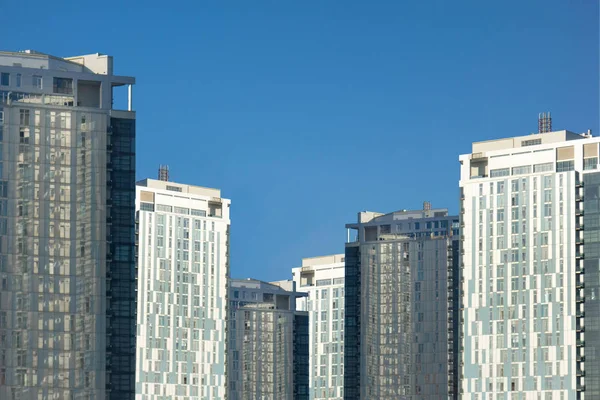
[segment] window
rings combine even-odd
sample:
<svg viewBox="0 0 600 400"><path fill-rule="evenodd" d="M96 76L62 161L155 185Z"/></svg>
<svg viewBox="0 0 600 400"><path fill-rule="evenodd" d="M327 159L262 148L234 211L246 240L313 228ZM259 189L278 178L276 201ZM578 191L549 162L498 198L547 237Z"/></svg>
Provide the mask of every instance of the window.
<svg viewBox="0 0 600 400"><path fill-rule="evenodd" d="M263 302L267 302L272 303L274 302L274 295L271 293L263 293Z"/></svg>
<svg viewBox="0 0 600 400"><path fill-rule="evenodd" d="M206 211L203 210L191 209L191 215L196 216L206 216Z"/></svg>
<svg viewBox="0 0 600 400"><path fill-rule="evenodd" d="M16 74L16 87L21 87L22 75L20 74Z"/></svg>
<svg viewBox="0 0 600 400"><path fill-rule="evenodd" d="M501 181L502 182L497 182L497 193L500 194L504 193L505 182Z"/></svg>
<svg viewBox="0 0 600 400"><path fill-rule="evenodd" d="M504 168L502 169L494 169L490 171L490 177L498 177L509 176L510 174L510 169L508 168Z"/></svg>
<svg viewBox="0 0 600 400"><path fill-rule="evenodd" d="M598 159L598 157L592 157L594 158L590 158L584 159L584 164L583 169L586 170L590 170L597 169Z"/></svg>
<svg viewBox="0 0 600 400"><path fill-rule="evenodd" d="M3 86L9 86L10 82L10 75L11 74L2 72L1 74L0 72L0 85Z"/></svg>
<svg viewBox="0 0 600 400"><path fill-rule="evenodd" d="M531 173L531 166L529 165L525 166L512 167L512 175L518 175L527 174Z"/></svg>
<svg viewBox="0 0 600 400"><path fill-rule="evenodd" d="M172 212L172 206L159 204L157 205L156 206L156 210L159 211L168 212Z"/></svg>
<svg viewBox="0 0 600 400"><path fill-rule="evenodd" d="M535 164L533 169L534 173L545 172L552 171L554 166L552 162L549 163Z"/></svg>
<svg viewBox="0 0 600 400"><path fill-rule="evenodd" d="M32 85L33 87L38 89L42 89L42 76L37 75L33 75L32 78Z"/></svg>
<svg viewBox="0 0 600 400"><path fill-rule="evenodd" d="M172 211L176 213L188 215L189 213L189 209L187 208L179 207L175 206L173 210L175 211Z"/></svg>
<svg viewBox="0 0 600 400"><path fill-rule="evenodd" d="M140 205L140 210L145 211L154 211L154 204L150 203L145 203L141 202Z"/></svg>
<svg viewBox="0 0 600 400"><path fill-rule="evenodd" d="M556 163L556 172L574 171L574 163L573 159L568 161L560 161Z"/></svg>
<svg viewBox="0 0 600 400"><path fill-rule="evenodd" d="M542 143L542 140L540 139L534 139L530 140L525 140L521 142L521 146L524 147L536 145L538 145Z"/></svg>
<svg viewBox="0 0 600 400"><path fill-rule="evenodd" d="M174 186L167 185L166 188L166 190L174 191L178 192L182 192L182 188Z"/></svg>
<svg viewBox="0 0 600 400"><path fill-rule="evenodd" d="M20 111L20 126L29 126L30 124L30 110L22 109Z"/></svg>
<svg viewBox="0 0 600 400"><path fill-rule="evenodd" d="M60 78L54 77L53 82L53 93L69 94L69 95L73 94L73 80L70 78Z"/></svg>

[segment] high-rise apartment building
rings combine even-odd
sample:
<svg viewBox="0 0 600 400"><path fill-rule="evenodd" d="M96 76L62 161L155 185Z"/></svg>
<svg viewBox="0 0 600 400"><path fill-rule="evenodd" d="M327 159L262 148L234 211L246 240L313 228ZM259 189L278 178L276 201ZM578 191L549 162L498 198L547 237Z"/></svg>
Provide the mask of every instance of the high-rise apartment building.
<svg viewBox="0 0 600 400"><path fill-rule="evenodd" d="M358 223L345 225L353 234L346 246L345 257L345 302L344 399L421 400L456 399L458 336L458 301L454 282L458 277L458 217L449 216L446 209L433 209L426 201L423 211L401 211L385 214L362 212L358 214Z"/></svg>
<svg viewBox="0 0 600 400"><path fill-rule="evenodd" d="M461 396L466 400L498 400L502 399L553 400L600 399L600 293L599 276L600 254L600 173L598 169L599 138L594 138L588 133L579 135L568 131L557 131L474 143L470 154L460 156L462 281L462 339Z"/></svg>
<svg viewBox="0 0 600 400"><path fill-rule="evenodd" d="M311 329L309 353L310 357L310 399L343 399L344 319L344 254L334 255L302 259L302 266L292 270L293 278L299 291L308 293L308 298L299 298L297 302L297 309L307 311L309 316L309 325Z"/></svg>
<svg viewBox="0 0 600 400"><path fill-rule="evenodd" d="M229 274L229 250L230 200L223 199L219 190L161 180L147 179L137 183L136 200L138 235L138 308L136 395L137 400L182 399L224 399L226 395L226 342L227 290Z"/></svg>
<svg viewBox="0 0 600 400"><path fill-rule="evenodd" d="M133 399L135 363L135 248L134 225L135 167L135 114L131 109L131 95L127 112L113 109L113 87L134 85L135 78L113 75L113 57L99 54L62 58L31 51L0 53L0 398L25 400L44 399Z"/></svg>
<svg viewBox="0 0 600 400"><path fill-rule="evenodd" d="M234 279L230 281L229 294L230 308L228 355L229 353L228 370L229 387L228 400L308 400L308 365L309 361L308 352L309 337L308 316L306 312L296 311L296 299L307 294L297 292L295 282L291 281L282 281L269 283L251 279Z"/></svg>

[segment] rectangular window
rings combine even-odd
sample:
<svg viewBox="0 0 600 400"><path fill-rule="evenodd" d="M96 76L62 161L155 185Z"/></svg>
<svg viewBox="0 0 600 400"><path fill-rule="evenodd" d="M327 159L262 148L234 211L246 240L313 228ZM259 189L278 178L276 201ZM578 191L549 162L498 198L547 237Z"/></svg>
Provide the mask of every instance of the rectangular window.
<svg viewBox="0 0 600 400"><path fill-rule="evenodd" d="M10 75L11 74L2 72L1 74L0 72L0 85L3 86L9 86L10 82Z"/></svg>
<svg viewBox="0 0 600 400"><path fill-rule="evenodd" d="M274 295L271 293L263 293L263 302L273 303L274 301Z"/></svg>
<svg viewBox="0 0 600 400"><path fill-rule="evenodd" d="M505 182L503 181L499 182L497 182L497 193L500 194L504 193Z"/></svg>
<svg viewBox="0 0 600 400"><path fill-rule="evenodd" d="M145 203L141 202L140 205L140 210L145 211L154 211L154 204L152 203Z"/></svg>
<svg viewBox="0 0 600 400"><path fill-rule="evenodd" d="M503 221L504 219L504 209L498 209L497 212L497 216L496 220L499 221Z"/></svg>
<svg viewBox="0 0 600 400"><path fill-rule="evenodd" d="M22 126L26 127L30 125L30 110L22 109L20 111L20 126Z"/></svg>
<svg viewBox="0 0 600 400"><path fill-rule="evenodd" d="M167 185L166 188L166 190L174 191L178 192L182 192L182 188L174 186Z"/></svg>
<svg viewBox="0 0 600 400"><path fill-rule="evenodd" d="M22 81L21 83L22 79L22 75L20 74L16 74L16 87L21 87Z"/></svg>
<svg viewBox="0 0 600 400"><path fill-rule="evenodd" d="M42 89L42 84L43 80L42 76L37 75L33 75L32 78L32 86L37 89Z"/></svg>
<svg viewBox="0 0 600 400"><path fill-rule="evenodd" d="M533 168L534 173L544 172L548 172L553 170L554 166L552 162L549 163L535 164Z"/></svg>
<svg viewBox="0 0 600 400"><path fill-rule="evenodd" d="M159 211L168 212L172 212L172 206L167 205L157 204L156 206L156 210Z"/></svg>
<svg viewBox="0 0 600 400"><path fill-rule="evenodd" d="M521 146L524 147L536 145L538 145L542 143L542 140L540 139L534 139L530 140L525 140L521 142Z"/></svg>
<svg viewBox="0 0 600 400"><path fill-rule="evenodd" d="M556 172L574 171L574 160L570 160L568 161L560 161L556 163Z"/></svg>
<svg viewBox="0 0 600 400"><path fill-rule="evenodd" d="M175 214L176 213L188 215L189 214L189 210L188 208L176 207L175 205L174 210Z"/></svg>
<svg viewBox="0 0 600 400"><path fill-rule="evenodd" d="M331 279L321 279L316 281L316 286L320 286L331 285Z"/></svg>
<svg viewBox="0 0 600 400"><path fill-rule="evenodd" d="M583 169L586 170L590 170L597 169L598 161L598 157L594 157L592 158L588 158L584 159L584 164Z"/></svg>
<svg viewBox="0 0 600 400"><path fill-rule="evenodd" d="M518 175L527 174L531 173L531 168L532 167L529 165L524 166L512 167L512 175Z"/></svg>
<svg viewBox="0 0 600 400"><path fill-rule="evenodd" d="M196 216L200 216L205 217L206 215L206 211L203 210L191 209L191 215Z"/></svg>
<svg viewBox="0 0 600 400"><path fill-rule="evenodd" d="M73 79L69 78L60 78L54 77L53 80L53 93L67 94L72 95L73 93Z"/></svg>
<svg viewBox="0 0 600 400"><path fill-rule="evenodd" d="M501 169L494 169L490 171L490 177L498 177L509 176L510 174L510 169L508 168L503 168Z"/></svg>

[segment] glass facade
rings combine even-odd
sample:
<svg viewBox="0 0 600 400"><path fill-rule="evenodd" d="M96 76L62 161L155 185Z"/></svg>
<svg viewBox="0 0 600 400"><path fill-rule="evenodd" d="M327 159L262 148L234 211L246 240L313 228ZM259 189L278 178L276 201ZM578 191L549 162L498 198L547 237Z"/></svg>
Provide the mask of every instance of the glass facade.
<svg viewBox="0 0 600 400"><path fill-rule="evenodd" d="M360 311L361 305L361 282L360 251L359 246L346 246L345 251L345 317L344 321L345 327L344 354L344 399L349 400L360 399L360 329L361 315Z"/></svg>
<svg viewBox="0 0 600 400"><path fill-rule="evenodd" d="M134 145L135 127L134 120L110 120L106 112L32 105L17 101L3 106L0 140L0 336L0 399L69 398L88 399L132 398L134 362L131 346L135 343L135 300L131 294L135 292L135 276L133 224ZM123 156L130 161L126 167L111 162Z"/></svg>
<svg viewBox="0 0 600 400"><path fill-rule="evenodd" d="M457 240L452 238L458 220L441 212L439 218L411 218L401 213L384 215L369 222L348 226L358 230L358 241L346 244L346 286L345 399L456 399L456 376L457 356L455 352L458 332L455 318L458 306L453 280L458 271ZM351 330L358 333L352 338Z"/></svg>
<svg viewBox="0 0 600 400"><path fill-rule="evenodd" d="M107 335L106 352L107 371L106 376L107 399L132 399L135 393L136 304L137 276L136 270L135 237L135 120L111 118L108 137L107 199L107 244L108 248L106 270L106 331Z"/></svg>
<svg viewBox="0 0 600 400"><path fill-rule="evenodd" d="M310 398L309 393L309 319L308 315L300 314L295 314L294 355L294 400L307 400Z"/></svg>
<svg viewBox="0 0 600 400"><path fill-rule="evenodd" d="M584 263L585 279L584 297L581 299L581 289L577 289L576 302L584 301L585 319L585 338L582 337L583 332L578 332L579 340L585 339L583 343L577 342L585 345L585 397L589 399L600 398L600 173L591 173L583 175L584 191L584 209L585 213L583 217L584 227L583 235L585 251L585 259ZM578 376L583 376L581 369L578 369Z"/></svg>
<svg viewBox="0 0 600 400"><path fill-rule="evenodd" d="M277 285L254 280L233 280L230 286L228 361L228 376L229 382L228 399L235 400L309 400L308 381L308 357L309 343L308 314L295 311L296 297L302 296L290 287L289 291Z"/></svg>

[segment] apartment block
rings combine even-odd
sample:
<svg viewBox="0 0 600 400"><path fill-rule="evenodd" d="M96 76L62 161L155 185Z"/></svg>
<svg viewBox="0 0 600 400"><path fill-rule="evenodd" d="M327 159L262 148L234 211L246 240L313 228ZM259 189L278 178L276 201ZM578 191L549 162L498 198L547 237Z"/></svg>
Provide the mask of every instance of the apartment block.
<svg viewBox="0 0 600 400"><path fill-rule="evenodd" d="M466 400L516 399L523 400L567 400L600 398L600 324L599 320L600 210L600 172L598 168L599 138L592 137L590 133L578 134L564 130L551 132L540 129L541 133L473 143L472 153L460 156L462 282L461 287L463 307L461 345L464 349L461 365L461 397Z"/></svg>
<svg viewBox="0 0 600 400"><path fill-rule="evenodd" d="M302 259L302 266L292 270L293 279L299 291L308 293L308 297L298 298L297 303L297 309L307 311L309 316L309 325L311 330L309 351L310 359L310 399L343 399L344 347L344 254L333 255Z"/></svg>
<svg viewBox="0 0 600 400"><path fill-rule="evenodd" d="M228 398L232 400L308 400L308 366L309 360L308 353L309 337L308 316L306 312L296 311L296 299L307 295L297 292L295 282L291 281L282 281L269 283L251 279L233 279L230 284L229 333L228 353L230 360L228 364L229 393Z"/></svg>
<svg viewBox="0 0 600 400"><path fill-rule="evenodd" d="M226 395L227 292L229 275L230 200L222 198L220 190L160 180L147 179L136 183L136 210L138 253L138 284L136 384L136 400L188 399L224 399Z"/></svg>
<svg viewBox="0 0 600 400"><path fill-rule="evenodd" d="M386 214L370 212L360 212L356 223L347 224L349 240L345 249L345 282L344 399L415 399L432 400L457 398L458 332L458 295L455 283L458 278L458 217L448 215L448 209L432 209L429 203L425 201L423 210L409 211L403 210Z"/></svg>
<svg viewBox="0 0 600 400"><path fill-rule="evenodd" d="M135 309L136 297L134 218L135 177L135 113L132 109L131 94L135 78L114 75L112 56L97 54L63 58L28 50L19 52L0 51L0 398L25 400L50 399L133 399L135 364ZM113 89L120 86L129 86L127 110L113 110Z"/></svg>

